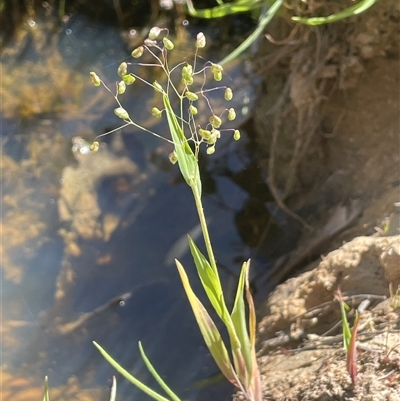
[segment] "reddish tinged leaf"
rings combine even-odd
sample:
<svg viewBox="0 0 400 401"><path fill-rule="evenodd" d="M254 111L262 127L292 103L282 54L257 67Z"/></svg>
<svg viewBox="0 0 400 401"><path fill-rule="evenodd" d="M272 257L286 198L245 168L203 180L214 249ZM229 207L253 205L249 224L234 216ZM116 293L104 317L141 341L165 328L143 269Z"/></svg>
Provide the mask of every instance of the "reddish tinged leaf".
<svg viewBox="0 0 400 401"><path fill-rule="evenodd" d="M341 292L340 288L337 289L336 297L339 302L341 311L342 328L343 338L344 347L348 355L351 337L351 332L347 318L346 313L346 309L348 309L348 307L343 300L343 295Z"/></svg>
<svg viewBox="0 0 400 401"><path fill-rule="evenodd" d="M246 282L246 278L249 266L245 261L242 267L233 308L231 315L235 332L239 341L239 348L232 350L234 360L234 364L239 377L245 388L250 388L252 377L252 348L247 328L246 315L244 297L244 290Z"/></svg>
<svg viewBox="0 0 400 401"><path fill-rule="evenodd" d="M349 373L353 386L355 385L357 376L357 366L356 362L357 358L356 341L358 325L359 324L360 316L358 312L356 312L356 317L354 325L352 331L350 343L349 348L347 355L347 369Z"/></svg>
<svg viewBox="0 0 400 401"><path fill-rule="evenodd" d="M252 360L252 373L251 371L252 379L251 388L253 392L253 397L255 401L262 401L262 397L261 382L260 373L257 361L255 348L256 336L256 317L255 308L252 296L250 291L249 278L249 272L250 260L248 260L247 265L245 286L246 296L247 301L249 309L249 332L251 348Z"/></svg>

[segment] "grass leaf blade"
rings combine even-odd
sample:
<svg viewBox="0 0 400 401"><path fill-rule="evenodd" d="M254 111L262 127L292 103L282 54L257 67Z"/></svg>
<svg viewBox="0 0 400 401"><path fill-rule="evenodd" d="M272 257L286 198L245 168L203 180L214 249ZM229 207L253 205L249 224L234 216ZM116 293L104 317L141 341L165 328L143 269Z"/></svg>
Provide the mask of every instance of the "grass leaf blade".
<svg viewBox="0 0 400 401"><path fill-rule="evenodd" d="M206 258L199 249L191 237L188 236L190 250L196 266L197 271L203 287L210 301L221 320L225 321L228 314L225 304L221 284L217 273L212 267Z"/></svg>
<svg viewBox="0 0 400 401"><path fill-rule="evenodd" d="M256 316L254 303L253 298L250 291L249 279L250 259L247 262L246 277L245 286L247 305L248 303L249 322L248 326L249 330L249 334L251 350L252 365L251 380L251 387L255 401L262 401L262 395L261 378L256 356L256 351L255 347L256 339Z"/></svg>
<svg viewBox="0 0 400 401"><path fill-rule="evenodd" d="M240 345L240 349L234 354L236 358L236 369L238 372L239 378L245 383L248 389L250 386L252 367L251 348L249 336L247 329L246 311L244 301L244 290L247 271L247 263L245 262L242 266L236 293L234 304L231 315L232 320Z"/></svg>
<svg viewBox="0 0 400 401"><path fill-rule="evenodd" d="M261 17L256 29L231 53L220 62L221 65L227 64L229 62L233 60L237 57L255 42L257 38L261 35L265 28L278 11L282 4L284 0L276 0L272 6L267 10L265 14Z"/></svg>
<svg viewBox="0 0 400 401"><path fill-rule="evenodd" d="M336 22L343 19L359 14L365 11L375 4L379 0L363 0L358 3L337 13L330 15L326 17L313 17L309 18L293 16L291 19L296 22L298 22L306 25L315 26L330 23Z"/></svg>
<svg viewBox="0 0 400 401"><path fill-rule="evenodd" d="M110 401L115 401L116 399L117 386L116 377L114 376L113 375L112 384L110 395Z"/></svg>
<svg viewBox="0 0 400 401"><path fill-rule="evenodd" d="M156 380L158 383L167 394L173 401L181 401L179 397L170 389L157 372L149 360L143 349L141 342L139 342L139 348L141 355L141 356L147 367L149 371Z"/></svg>
<svg viewBox="0 0 400 401"><path fill-rule="evenodd" d="M48 378L48 376L45 376L44 382L44 386L43 401L48 401L50 400L49 395Z"/></svg>
<svg viewBox="0 0 400 401"><path fill-rule="evenodd" d="M163 100L166 112L168 123L178 160L178 164L182 175L189 186L196 189L199 197L201 196L201 183L199 169L195 155L189 145L182 129L173 110L169 100L168 95L164 93L163 96Z"/></svg>
<svg viewBox="0 0 400 401"><path fill-rule="evenodd" d="M105 359L123 376L129 381L141 390L157 401L170 401L170 400L160 395L134 377L112 358L100 345L93 341L93 343L100 352Z"/></svg>
<svg viewBox="0 0 400 401"><path fill-rule="evenodd" d="M356 384L357 372L357 357L356 340L358 327L360 318L360 314L356 311L356 316L355 321L351 335L351 342L350 340L349 350L347 354L347 369L351 379L353 386Z"/></svg>
<svg viewBox="0 0 400 401"><path fill-rule="evenodd" d="M225 16L236 13L248 12L263 6L263 2L249 1L237 1L230 3L225 3L215 7L211 8L203 9L199 10L195 9L191 0L187 0L188 11L190 15L199 18L207 18L207 19L224 17Z"/></svg>
<svg viewBox="0 0 400 401"><path fill-rule="evenodd" d="M231 363L229 355L221 336L217 328L206 310L191 288L188 278L184 269L180 262L176 260L176 265L186 293L204 340L209 350L220 370L229 381L236 386L240 388L240 383Z"/></svg>
<svg viewBox="0 0 400 401"><path fill-rule="evenodd" d="M350 344L351 338L351 332L349 324L347 318L345 307L345 303L343 300L343 296L339 288L337 291L337 297L339 301L341 312L342 327L343 339L344 347L347 354L349 351Z"/></svg>

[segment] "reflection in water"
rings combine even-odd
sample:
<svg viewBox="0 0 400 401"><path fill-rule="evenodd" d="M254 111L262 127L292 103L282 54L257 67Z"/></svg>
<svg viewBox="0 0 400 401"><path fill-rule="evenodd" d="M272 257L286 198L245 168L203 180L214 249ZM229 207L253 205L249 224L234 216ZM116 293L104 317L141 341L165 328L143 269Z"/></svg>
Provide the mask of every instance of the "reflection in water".
<svg viewBox="0 0 400 401"><path fill-rule="evenodd" d="M103 316L106 312L119 306L124 306L127 300L131 297L132 293L128 292L115 297L109 301L97 308L90 312L83 313L75 320L67 323L63 323L56 325L55 330L59 332L60 334L65 335L71 334L71 333L88 325L90 320L92 320L95 318L106 320Z"/></svg>
<svg viewBox="0 0 400 401"><path fill-rule="evenodd" d="M189 235L196 243L201 236L202 232L200 223L197 223L192 229L182 235L172 246L165 256L164 263L168 266L174 265L176 259L181 260L184 255L189 251L188 237Z"/></svg>
<svg viewBox="0 0 400 401"><path fill-rule="evenodd" d="M200 287L185 245L181 239L183 233L198 234L196 215L190 192L177 176L177 170L166 163L168 151L163 144L146 134L128 131L108 137L96 154L81 152L87 144L82 140L116 127L118 120L112 113L113 101L109 94L91 87L87 73L93 69L114 81L116 65L127 56L116 29L91 23L87 18L74 14L58 36L53 34L56 20L37 18L34 25L21 30L21 37L4 50L3 66L10 72L4 81L2 118L6 121L3 137L3 260L3 341L7 346L4 352L3 394L6 399L37 399L44 375L49 374L53 400L102 400L108 397L108 381L114 372L90 343L95 339L132 373L147 383L154 384L139 357L136 341L141 340L150 359L176 392L191 399L229 399L230 386L219 384L199 390L192 387L193 383L210 375L216 368L206 350L171 259L178 255L190 274L195 292ZM232 295L237 273L244 259L252 255L252 250L243 244L235 226L235 217L247 202L246 186L239 183L238 171L245 169L248 161L245 151L237 152L236 145L229 138L220 144L218 156L200 160L207 194L204 204L210 223L210 229L224 280ZM144 108L153 103L153 94L140 87L126 104L139 121ZM119 400L148 399L137 390L119 378ZM251 92L245 86L236 96L239 101ZM71 154L71 138L80 136L74 143L74 150ZM154 127L162 132L165 127Z"/></svg>

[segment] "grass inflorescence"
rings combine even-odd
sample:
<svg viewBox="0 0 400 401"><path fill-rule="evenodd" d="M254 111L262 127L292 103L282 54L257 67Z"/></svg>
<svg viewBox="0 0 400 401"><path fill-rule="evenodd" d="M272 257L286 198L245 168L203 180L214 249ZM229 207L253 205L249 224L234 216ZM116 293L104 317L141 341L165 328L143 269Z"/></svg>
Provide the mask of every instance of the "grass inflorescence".
<svg viewBox="0 0 400 401"><path fill-rule="evenodd" d="M224 325L229 339L229 346L227 346L209 313L192 289L184 267L179 261L175 260L178 272L189 302L204 340L219 369L230 382L241 392L246 401L261 401L261 391L260 378L255 351L255 338L256 324L254 303L249 288L248 274L250 265L249 261L243 262L233 307L230 311L225 301L225 297L202 203L202 186L198 162L198 158L201 146L205 145L207 154L214 154L217 143L222 134L230 133L236 141L240 138L240 131L236 129L224 129L224 122L235 120L236 114L234 108L226 108L220 113L214 112L211 102L207 96L211 91L219 91L226 102L231 101L234 95L232 89L218 84L223 79L223 66L209 61L200 63L199 50L206 46L206 39L203 33L199 33L195 39L193 57L191 61L184 60L171 68L169 61L169 53L174 51L174 44L168 36L168 29L153 27L142 45L132 51L133 62L122 62L116 70L119 78L115 86L115 91L111 91L95 72L89 73L94 86L104 86L115 98L117 105L114 111L115 115L124 121L123 127L132 125L171 143L173 149L169 156L170 161L177 164L184 179L192 192L203 236L206 253L204 255L192 238L188 235L189 246L200 281L213 309ZM155 106L148 112L155 118L166 118L168 125L170 136L161 135L150 130L134 121L121 102L121 96L125 93L128 86L135 85L135 81L140 81L151 87L161 98L162 108ZM128 372L99 345L95 343L102 355L126 378L154 399L162 401L169 400L179 401L179 397L167 386L148 359L140 343L139 348L146 366L169 398L166 398L139 381ZM135 64L144 67L160 69L164 78L149 82L130 70ZM99 148L99 135L90 148L95 152ZM215 86L206 87L207 78L211 74ZM135 61L141 59L150 54L152 61ZM206 107L198 106L201 99Z"/></svg>

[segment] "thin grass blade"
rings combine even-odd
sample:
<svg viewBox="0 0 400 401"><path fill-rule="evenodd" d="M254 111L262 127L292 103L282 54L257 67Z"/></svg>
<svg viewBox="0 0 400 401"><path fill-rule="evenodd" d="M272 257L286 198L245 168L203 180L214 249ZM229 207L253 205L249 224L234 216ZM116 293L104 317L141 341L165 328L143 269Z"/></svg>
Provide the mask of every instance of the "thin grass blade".
<svg viewBox="0 0 400 401"><path fill-rule="evenodd" d="M232 353L234 360L234 364L237 375L240 371L239 377L242 381L242 383L246 383L243 379L245 375L245 363L241 351L242 347L230 314L229 313L224 300L222 288L216 271L215 270L216 275L213 277L211 266L208 270L209 263L197 247L194 242L189 239L189 243L193 257L195 261L198 272L204 288L217 313L226 327L229 335L230 342ZM217 288L212 288L214 284Z"/></svg>
<svg viewBox="0 0 400 401"><path fill-rule="evenodd" d="M190 250L195 263L198 274L204 289L210 301L221 320L225 321L229 316L225 303L222 289L219 277L218 272L214 270L206 258L199 249L191 237L188 236Z"/></svg>
<svg viewBox="0 0 400 401"><path fill-rule="evenodd" d="M49 376L45 376L44 383L44 390L43 401L48 401L50 400L49 395L48 377Z"/></svg>
<svg viewBox="0 0 400 401"><path fill-rule="evenodd" d="M127 371L107 353L100 345L93 341L93 343L100 352L105 359L123 376L129 381L145 393L154 399L158 401L170 401L170 400L160 395L134 377Z"/></svg>
<svg viewBox="0 0 400 401"><path fill-rule="evenodd" d="M249 331L250 341L251 347L255 349L256 329L256 316L254 303L253 298L250 291L249 279L250 259L247 262L246 269L245 288L246 298L249 310Z"/></svg>
<svg viewBox="0 0 400 401"><path fill-rule="evenodd" d="M336 22L343 19L359 14L365 11L375 4L379 0L363 0L358 3L346 9L334 14L330 15L326 17L313 17L309 18L293 16L291 19L296 22L298 22L307 25L314 26Z"/></svg>
<svg viewBox="0 0 400 401"><path fill-rule="evenodd" d="M347 354L349 351L350 344L351 338L351 332L346 313L346 306L347 306L343 300L343 296L339 288L337 291L337 299L338 299L341 311L342 328L343 338L344 347Z"/></svg>
<svg viewBox="0 0 400 401"><path fill-rule="evenodd" d="M265 14L261 17L257 27L250 36L245 39L238 47L219 63L222 65L226 64L233 60L237 57L242 53L255 42L257 38L261 35L265 28L278 11L282 4L284 0L276 0L272 6L267 10Z"/></svg>
<svg viewBox="0 0 400 401"><path fill-rule="evenodd" d="M192 150L188 144L187 140L171 105L167 94L163 94L163 100L166 111L168 123L178 160L178 163L181 173L188 185L196 190L199 197L201 196L201 183L198 163Z"/></svg>
<svg viewBox="0 0 400 401"><path fill-rule="evenodd" d="M158 383L171 399L171 400L176 401L181 401L181 400L168 386L163 380L154 368L150 361L149 360L143 349L141 342L139 342L139 351L140 349L141 356L147 367L149 371L156 380Z"/></svg>
<svg viewBox="0 0 400 401"><path fill-rule="evenodd" d="M247 305L248 303L249 323L249 333L251 349L252 365L252 369L251 388L253 392L253 396L255 401L262 401L262 393L260 373L257 362L255 345L256 341L256 316L254 303L253 298L250 291L249 279L250 259L247 262L246 277L245 286Z"/></svg>
<svg viewBox="0 0 400 401"><path fill-rule="evenodd" d="M351 339L349 347L349 350L347 354L347 369L351 379L353 386L356 384L357 374L357 357L356 340L358 327L360 319L360 315L356 310L356 316L355 321L351 335Z"/></svg>
<svg viewBox="0 0 400 401"><path fill-rule="evenodd" d="M245 262L242 266L233 308L232 311L231 316L235 331L240 343L240 352L239 350L234 354L236 363L235 366L241 381L245 384L246 388L250 388L252 368L251 346L249 336L247 329L247 322L244 298L244 290L247 271L247 263Z"/></svg>
<svg viewBox="0 0 400 401"><path fill-rule="evenodd" d="M241 388L240 383L231 363L229 355L221 336L215 324L204 307L191 288L188 278L184 269L180 262L176 260L176 265L186 293L204 340L209 350L220 370L229 381L237 387Z"/></svg>
<svg viewBox="0 0 400 401"><path fill-rule="evenodd" d="M225 3L215 7L211 8L203 9L199 10L195 9L191 0L187 0L187 4L188 10L190 15L199 18L205 18L209 19L214 18L218 18L237 13L248 12L261 7L264 5L263 2L255 0L241 0L230 3Z"/></svg>
<svg viewBox="0 0 400 401"><path fill-rule="evenodd" d="M117 386L116 377L114 376L113 375L112 384L110 395L110 401L115 401L116 399Z"/></svg>

